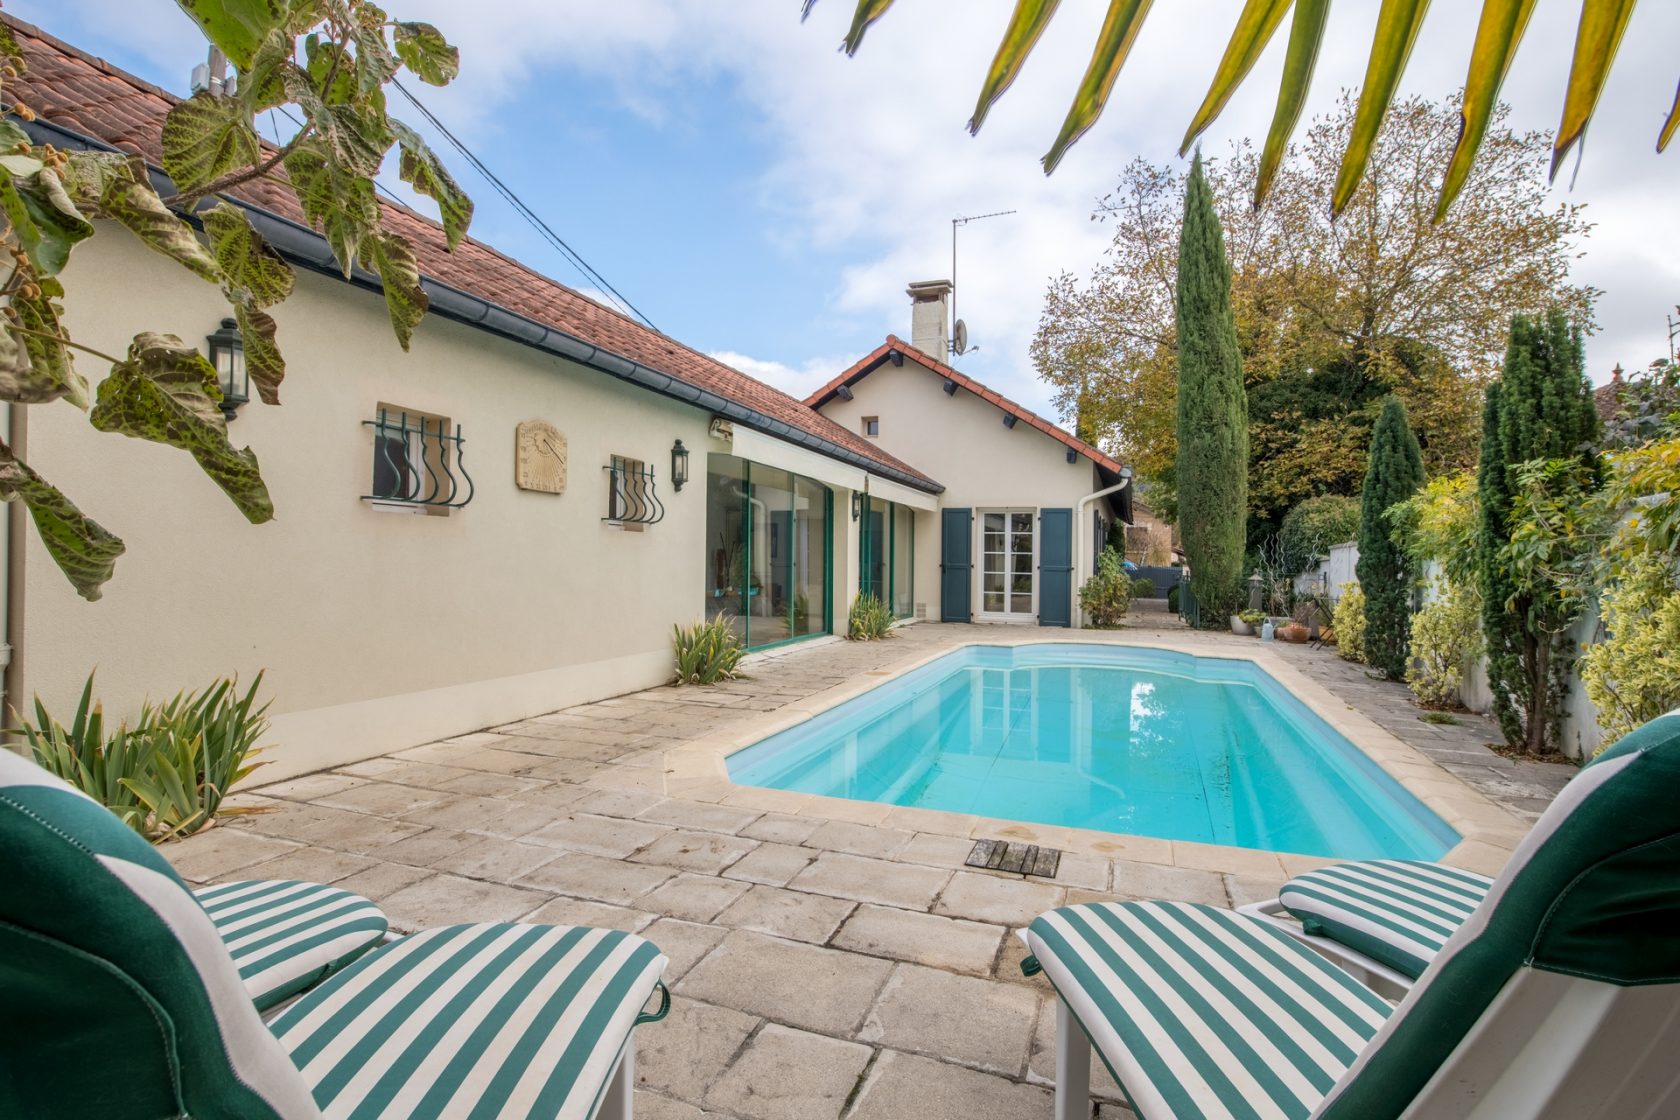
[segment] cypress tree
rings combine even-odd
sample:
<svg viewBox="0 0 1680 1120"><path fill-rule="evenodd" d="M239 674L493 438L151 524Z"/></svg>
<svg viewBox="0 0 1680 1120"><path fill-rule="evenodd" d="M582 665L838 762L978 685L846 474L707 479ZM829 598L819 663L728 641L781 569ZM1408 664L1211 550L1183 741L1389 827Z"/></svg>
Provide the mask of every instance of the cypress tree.
<svg viewBox="0 0 1680 1120"><path fill-rule="evenodd" d="M1522 594L1499 558L1509 536L1516 468L1529 461L1577 458L1597 475L1600 423L1585 373L1581 334L1559 310L1540 318L1514 317L1503 372L1487 393L1478 480L1479 509L1478 573L1483 603L1483 629L1493 710L1508 743L1538 754L1554 747L1573 651L1567 635L1550 633L1540 625L1534 589Z"/></svg>
<svg viewBox="0 0 1680 1120"><path fill-rule="evenodd" d="M1374 430L1362 492L1357 575L1365 600L1365 660L1392 679L1404 679L1409 657L1409 621L1413 580L1407 553L1395 542L1387 510L1412 496L1424 481L1421 453L1402 402L1392 394L1386 398Z"/></svg>
<svg viewBox="0 0 1680 1120"><path fill-rule="evenodd" d="M1221 228L1197 152L1188 181L1179 249L1175 309L1178 366L1177 411L1178 457L1176 467L1178 513L1182 539L1203 627L1223 626L1239 598L1247 511L1248 432L1246 396L1230 294L1231 276Z"/></svg>

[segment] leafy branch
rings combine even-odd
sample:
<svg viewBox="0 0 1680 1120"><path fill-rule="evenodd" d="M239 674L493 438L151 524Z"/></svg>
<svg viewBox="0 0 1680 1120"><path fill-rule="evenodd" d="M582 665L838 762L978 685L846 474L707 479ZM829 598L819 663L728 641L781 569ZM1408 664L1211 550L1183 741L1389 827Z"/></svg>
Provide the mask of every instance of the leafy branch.
<svg viewBox="0 0 1680 1120"><path fill-rule="evenodd" d="M427 308L414 246L385 223L373 181L392 148L400 150L399 177L436 201L450 250L465 236L473 205L418 134L386 113L385 88L404 67L428 85L446 85L458 73L458 52L430 24L392 21L369 0L178 0L179 5L236 68L238 81L175 103L161 124L160 164L176 191L164 198L152 185L153 169L138 157L107 151L65 151L33 143L23 125L35 119L35 110L10 91L1 92L0 155L0 245L14 266L0 293L0 399L20 405L65 400L88 411L93 428L182 448L253 524L271 520L274 510L253 451L231 446L215 372L197 349L170 335L141 331L122 358L72 338L64 323L65 286L59 278L76 246L97 234L96 219L121 226L150 248L223 291L241 331L248 373L264 404L276 405L286 370L270 308L291 295L295 272L263 239L246 210L222 196L261 179L290 190L308 222L326 237L347 277L358 264L381 276L394 335L405 350ZM83 598L98 599L123 543L85 515L61 492L0 444L0 500L25 502L50 553ZM304 121L285 143L266 147L254 124L257 113L293 105ZM25 57L10 27L0 23L0 85L24 75ZM73 361L78 354L107 366L94 395Z"/></svg>

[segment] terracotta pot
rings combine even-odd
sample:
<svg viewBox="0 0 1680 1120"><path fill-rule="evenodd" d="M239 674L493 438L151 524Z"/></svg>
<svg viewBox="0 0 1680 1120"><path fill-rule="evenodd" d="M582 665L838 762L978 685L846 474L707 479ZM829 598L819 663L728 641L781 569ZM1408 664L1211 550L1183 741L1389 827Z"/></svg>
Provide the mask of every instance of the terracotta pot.
<svg viewBox="0 0 1680 1120"><path fill-rule="evenodd" d="M1277 629L1276 636L1282 640L1294 643L1302 643L1308 640L1308 629L1304 624L1297 622L1292 622Z"/></svg>

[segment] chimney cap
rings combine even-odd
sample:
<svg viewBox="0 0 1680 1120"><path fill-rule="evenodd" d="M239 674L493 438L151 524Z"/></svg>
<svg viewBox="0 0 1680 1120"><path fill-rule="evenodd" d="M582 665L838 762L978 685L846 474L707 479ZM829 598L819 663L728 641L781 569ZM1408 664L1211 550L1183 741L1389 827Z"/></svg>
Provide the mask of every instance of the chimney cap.
<svg viewBox="0 0 1680 1120"><path fill-rule="evenodd" d="M911 282L907 289L907 294L916 302L939 299L948 295L953 291L953 284L949 279L932 280Z"/></svg>

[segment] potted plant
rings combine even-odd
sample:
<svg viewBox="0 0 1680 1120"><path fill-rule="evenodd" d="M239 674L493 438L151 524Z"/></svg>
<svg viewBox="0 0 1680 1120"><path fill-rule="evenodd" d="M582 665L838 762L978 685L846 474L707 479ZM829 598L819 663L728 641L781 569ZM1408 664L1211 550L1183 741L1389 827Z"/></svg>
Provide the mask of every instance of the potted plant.
<svg viewBox="0 0 1680 1120"><path fill-rule="evenodd" d="M1276 635L1278 639L1294 643L1301 643L1308 640L1308 628L1304 623L1294 620L1290 620L1285 624L1276 628Z"/></svg>
<svg viewBox="0 0 1680 1120"><path fill-rule="evenodd" d="M1246 636L1251 636L1257 633L1257 628L1265 619L1265 613L1258 609L1247 609L1233 616L1231 628L1234 634Z"/></svg>

